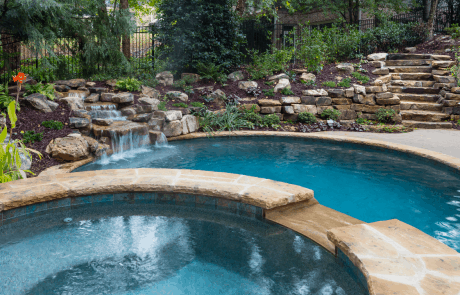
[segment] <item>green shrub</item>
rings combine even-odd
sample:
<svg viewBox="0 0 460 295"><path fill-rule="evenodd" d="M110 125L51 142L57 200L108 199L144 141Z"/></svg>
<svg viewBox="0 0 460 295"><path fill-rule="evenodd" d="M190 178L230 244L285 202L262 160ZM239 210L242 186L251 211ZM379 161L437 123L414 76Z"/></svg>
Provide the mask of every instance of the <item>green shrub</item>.
<svg viewBox="0 0 460 295"><path fill-rule="evenodd" d="M447 34L452 36L452 38L456 39L460 37L460 26L457 24L452 24L452 25L446 28L445 27L445 32L446 30Z"/></svg>
<svg viewBox="0 0 460 295"><path fill-rule="evenodd" d="M285 88L284 88L280 90L280 93L284 95L294 95L294 94L291 89Z"/></svg>
<svg viewBox="0 0 460 295"><path fill-rule="evenodd" d="M34 85L29 84L25 84L24 87L26 91L25 94L26 96L35 93L39 93L43 95L44 95L51 100L55 100L54 89L54 84L43 84L40 82Z"/></svg>
<svg viewBox="0 0 460 295"><path fill-rule="evenodd" d="M196 66L198 73L201 77L201 79L206 80L211 80L215 82L218 82L222 84L226 82L227 80L227 76L223 71L223 67L222 65L218 65L218 66L213 63L204 63L198 62Z"/></svg>
<svg viewBox="0 0 460 295"><path fill-rule="evenodd" d="M247 127L248 128L253 128L254 125L249 122L242 117L240 111L236 106L232 105L227 105L225 112L221 113L206 112L202 112L199 117L199 121L200 127L206 132L210 134L224 130L232 131Z"/></svg>
<svg viewBox="0 0 460 295"><path fill-rule="evenodd" d="M204 107L204 104L199 102L192 102L191 105L193 107Z"/></svg>
<svg viewBox="0 0 460 295"><path fill-rule="evenodd" d="M24 132L23 137L23 142L26 143L32 143L41 141L43 138L43 133L35 133L35 131L31 130L33 131L28 131Z"/></svg>
<svg viewBox="0 0 460 295"><path fill-rule="evenodd" d="M272 89L264 89L262 90L266 96L274 96L275 94L274 95L274 90Z"/></svg>
<svg viewBox="0 0 460 295"><path fill-rule="evenodd" d="M61 130L64 126L63 122L52 120L48 121L44 121L40 124L43 126L47 128L53 129L56 130Z"/></svg>
<svg viewBox="0 0 460 295"><path fill-rule="evenodd" d="M271 86L275 84L275 82L273 81L267 81L263 83L269 86Z"/></svg>
<svg viewBox="0 0 460 295"><path fill-rule="evenodd" d="M350 78L346 78L344 79L338 83L337 84L338 87L343 87L350 88L351 86L351 80Z"/></svg>
<svg viewBox="0 0 460 295"><path fill-rule="evenodd" d="M159 103L158 106L158 110L165 111L167 111L166 104L166 103L167 102L163 101Z"/></svg>
<svg viewBox="0 0 460 295"><path fill-rule="evenodd" d="M183 103L176 103L172 105L175 107L188 108L188 105L182 102Z"/></svg>
<svg viewBox="0 0 460 295"><path fill-rule="evenodd" d="M142 84L140 81L134 78L128 78L124 79L121 79L117 80L116 84L116 88L120 90L129 91L138 91L140 88Z"/></svg>
<svg viewBox="0 0 460 295"><path fill-rule="evenodd" d="M327 109L323 111L320 116L323 118L327 119L331 119L337 121L338 119L341 114L341 112L337 110L333 109Z"/></svg>
<svg viewBox="0 0 460 295"><path fill-rule="evenodd" d="M375 115L376 115L378 121L382 123L387 123L394 122L394 118L396 114L395 110L391 109L387 109L381 108L379 109L378 109Z"/></svg>
<svg viewBox="0 0 460 295"><path fill-rule="evenodd" d="M270 114L262 117L261 127L273 127L273 125L278 125L280 122L280 118L275 114Z"/></svg>
<svg viewBox="0 0 460 295"><path fill-rule="evenodd" d="M184 86L185 88L186 82L183 80L177 80L175 81L174 81L172 86L175 88L182 89Z"/></svg>
<svg viewBox="0 0 460 295"><path fill-rule="evenodd" d="M261 54L256 50L251 51L249 53L252 57L253 62L247 68L250 79L255 80L261 79L274 74L275 72L284 71L286 70L293 56L293 49L284 50L273 47L272 50L273 53L267 50L266 52Z"/></svg>
<svg viewBox="0 0 460 295"><path fill-rule="evenodd" d="M297 121L302 123L311 124L316 123L317 121L316 117L312 113L306 112L303 112L299 113Z"/></svg>
<svg viewBox="0 0 460 295"><path fill-rule="evenodd" d="M331 81L325 81L327 82L323 82L322 85L328 87L335 87L337 86L335 82Z"/></svg>
<svg viewBox="0 0 460 295"><path fill-rule="evenodd" d="M316 86L316 85L315 81L311 80L303 81L305 80L300 80L300 82L307 86Z"/></svg>
<svg viewBox="0 0 460 295"><path fill-rule="evenodd" d="M185 86L184 88L183 86L183 91L187 94L189 95L194 93L193 86Z"/></svg>
<svg viewBox="0 0 460 295"><path fill-rule="evenodd" d="M371 79L367 76L360 74L362 73L357 72L353 72L351 75L356 79L364 84L368 83L370 80Z"/></svg>
<svg viewBox="0 0 460 295"><path fill-rule="evenodd" d="M14 100L8 93L8 87L7 85L5 86L1 84L0 85L0 110L5 109L7 108L12 101L14 101Z"/></svg>
<svg viewBox="0 0 460 295"><path fill-rule="evenodd" d="M357 118L356 121L357 124L366 125L370 123L371 123L371 121L367 119L361 118Z"/></svg>

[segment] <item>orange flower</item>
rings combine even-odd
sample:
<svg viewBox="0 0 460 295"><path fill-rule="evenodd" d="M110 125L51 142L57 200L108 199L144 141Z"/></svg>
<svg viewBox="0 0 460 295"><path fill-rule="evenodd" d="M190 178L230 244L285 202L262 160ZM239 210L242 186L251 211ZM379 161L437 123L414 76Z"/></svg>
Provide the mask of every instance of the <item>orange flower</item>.
<svg viewBox="0 0 460 295"><path fill-rule="evenodd" d="M22 84L25 79L26 78L24 73L20 72L15 76L14 75L13 80L14 82L18 81L20 81L18 82Z"/></svg>

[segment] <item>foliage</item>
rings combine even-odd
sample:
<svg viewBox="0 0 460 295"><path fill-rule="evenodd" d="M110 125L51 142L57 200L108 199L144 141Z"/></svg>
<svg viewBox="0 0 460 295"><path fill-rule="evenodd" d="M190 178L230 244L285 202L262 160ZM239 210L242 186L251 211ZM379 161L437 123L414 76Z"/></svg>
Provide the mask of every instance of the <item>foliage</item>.
<svg viewBox="0 0 460 295"><path fill-rule="evenodd" d="M7 108L12 101L14 101L14 100L8 93L8 85L4 85L0 84L0 110L5 109Z"/></svg>
<svg viewBox="0 0 460 295"><path fill-rule="evenodd" d="M271 86L275 84L275 82L273 81L267 81L263 83L269 86Z"/></svg>
<svg viewBox="0 0 460 295"><path fill-rule="evenodd" d="M274 74L276 72L282 71L286 71L287 68L292 58L294 53L293 49L289 49L285 50L274 47L272 49L272 54L268 49L265 53L259 54L258 50L253 50L249 53L252 57L253 63L247 67L247 69L250 79L255 80L261 79Z"/></svg>
<svg viewBox="0 0 460 295"><path fill-rule="evenodd" d="M192 102L191 105L193 107L201 107L201 108L205 106L203 103L197 102Z"/></svg>
<svg viewBox="0 0 460 295"><path fill-rule="evenodd" d="M227 104L236 105L238 104L240 99L241 99L240 97L234 94L230 94L226 99L227 99Z"/></svg>
<svg viewBox="0 0 460 295"><path fill-rule="evenodd" d="M303 112L299 113L297 121L302 123L311 124L316 123L317 121L316 117L312 113L306 112Z"/></svg>
<svg viewBox="0 0 460 295"><path fill-rule="evenodd" d="M284 95L294 95L294 94L291 89L285 88L284 88L280 90L280 93Z"/></svg>
<svg viewBox="0 0 460 295"><path fill-rule="evenodd" d="M175 88L179 89L183 89L181 88L185 87L186 83L184 80L178 80L174 81L172 86Z"/></svg>
<svg viewBox="0 0 460 295"><path fill-rule="evenodd" d="M391 109L387 109L381 108L379 109L378 109L375 115L376 115L378 121L382 123L387 123L394 122L394 118L396 114L395 110Z"/></svg>
<svg viewBox="0 0 460 295"><path fill-rule="evenodd" d="M43 138L43 132L39 133L34 133L36 132L32 130L31 132L30 130L23 133L23 142L27 144L28 143L32 143L41 141Z"/></svg>
<svg viewBox="0 0 460 295"><path fill-rule="evenodd" d="M371 123L373 122L369 120L364 118L357 118L356 121L357 124L366 125L370 124Z"/></svg>
<svg viewBox="0 0 460 295"><path fill-rule="evenodd" d="M257 96L261 95L261 90L260 90L256 87L249 87L246 91L248 95L255 97L259 97Z"/></svg>
<svg viewBox="0 0 460 295"><path fill-rule="evenodd" d="M44 121L40 124L43 126L47 128L53 129L56 130L61 130L64 126L64 124L62 122L53 120L48 120L50 121Z"/></svg>
<svg viewBox="0 0 460 295"><path fill-rule="evenodd" d="M350 74L359 81L363 83L364 84L369 82L370 80L371 79L367 76L360 74L362 73L357 72L354 72Z"/></svg>
<svg viewBox="0 0 460 295"><path fill-rule="evenodd" d="M274 90L272 89L264 89L262 90L266 96L274 96Z"/></svg>
<svg viewBox="0 0 460 295"><path fill-rule="evenodd" d="M288 74L289 80L294 81L296 80L296 72L292 71L287 71L286 74L287 76Z"/></svg>
<svg viewBox="0 0 460 295"><path fill-rule="evenodd" d="M165 111L167 111L166 104L166 103L167 102L163 101L159 103L158 106L158 110Z"/></svg>
<svg viewBox="0 0 460 295"><path fill-rule="evenodd" d="M121 79L117 80L116 84L116 88L120 90L133 91L138 91L140 88L142 84L140 81L134 78L128 78L124 79Z"/></svg>
<svg viewBox="0 0 460 295"><path fill-rule="evenodd" d="M337 86L335 82L333 81L325 81L327 82L323 82L322 85L328 87L335 87Z"/></svg>
<svg viewBox="0 0 460 295"><path fill-rule="evenodd" d="M337 110L333 109L325 109L320 115L322 118L329 119L337 121L339 117L341 114L341 112Z"/></svg>
<svg viewBox="0 0 460 295"><path fill-rule="evenodd" d="M157 49L161 52L160 59L169 58L168 68L184 72L196 69L198 61L205 64L213 63L222 66L222 70L228 71L232 66L240 65L242 57L240 50L241 46L244 41L244 37L241 31L239 19L232 8L233 0L212 1L208 0L162 0L158 2L157 11L159 19L158 23L157 38L164 44Z"/></svg>
<svg viewBox="0 0 460 295"><path fill-rule="evenodd" d="M447 33L448 34L452 36L452 38L456 39L460 37L460 26L457 24L452 24L452 25L446 28L445 30Z"/></svg>
<svg viewBox="0 0 460 295"><path fill-rule="evenodd" d="M455 64L449 68L450 71L452 76L455 77L455 78L457 82L457 86L459 86L460 88L460 77L458 77L458 73L460 68L459 63L460 65L460 50L457 46L454 50L455 54L455 58L456 64Z"/></svg>
<svg viewBox="0 0 460 295"><path fill-rule="evenodd" d="M278 125L280 122L280 118L275 114L269 114L262 117L262 121L260 124L261 127L273 127L274 125Z"/></svg>
<svg viewBox="0 0 460 295"><path fill-rule="evenodd" d="M338 87L343 87L350 88L351 86L351 80L350 78L346 78L344 79L338 83L337 84Z"/></svg>
<svg viewBox="0 0 460 295"><path fill-rule="evenodd" d="M300 80L300 82L307 86L316 86L316 84L314 80L310 80L304 81L305 80Z"/></svg>
<svg viewBox="0 0 460 295"><path fill-rule="evenodd" d="M222 84L226 82L227 80L227 76L223 71L223 67L222 65L218 65L218 66L213 63L205 63L199 62L196 64L196 68L199 74L203 80L211 80L215 82L218 82Z"/></svg>
<svg viewBox="0 0 460 295"><path fill-rule="evenodd" d="M242 117L240 111L236 106L232 105L227 105L225 112L221 113L215 113L207 111L200 112L199 120L200 128L201 128L210 135L217 131L218 132L225 130L232 131L237 130L241 128L252 128L255 126L249 122Z"/></svg>
<svg viewBox="0 0 460 295"><path fill-rule="evenodd" d="M54 84L43 84L40 82L34 85L30 84L25 84L24 87L26 91L25 94L26 96L35 93L39 93L46 96L48 99L53 100L55 99L54 90Z"/></svg>
<svg viewBox="0 0 460 295"><path fill-rule="evenodd" d="M19 140L10 140L5 146L3 143L7 137L7 129L6 126L0 134L0 183L10 182L19 179L26 178L25 172L33 173L29 170L20 170L22 163L20 154L27 158L32 159L30 152L36 153L41 159L41 154L33 149L26 148L23 143ZM7 106L8 111L8 115L10 120L11 126L10 134L15 127L17 119L15 111L15 102L13 101Z"/></svg>
<svg viewBox="0 0 460 295"><path fill-rule="evenodd" d="M172 105L175 107L188 108L188 105L182 102L180 103L176 103Z"/></svg>

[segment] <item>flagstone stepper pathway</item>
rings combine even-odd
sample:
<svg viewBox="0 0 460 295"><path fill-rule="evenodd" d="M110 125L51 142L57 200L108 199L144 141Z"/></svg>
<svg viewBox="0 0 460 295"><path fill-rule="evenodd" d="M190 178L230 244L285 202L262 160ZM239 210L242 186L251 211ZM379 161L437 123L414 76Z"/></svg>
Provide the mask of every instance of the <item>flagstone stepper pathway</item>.
<svg viewBox="0 0 460 295"><path fill-rule="evenodd" d="M440 294L460 294L460 254L456 251L428 235L413 227L398 220L381 221L368 224L320 204L314 197L314 192L307 188L271 180L228 173L175 169L126 169L65 173L74 168L63 165L62 173L56 173L61 169L55 169L39 177L0 184L0 227L14 222L15 212L23 215L17 221L26 217L30 205L55 200L73 200L80 197L89 196L93 199L102 194L123 194L135 200L136 196L145 192L163 192L168 193L179 202L180 194L198 195L213 197L225 204L227 200L255 206L261 209L265 219L281 224L311 239L337 256L373 295L392 294L396 295L409 294L433 295ZM460 171L460 159L443 154L409 146L373 140L350 138L320 134L302 134L294 133L274 134L262 131L260 135L289 136L322 139L334 141L352 142L383 147L415 154L441 162ZM254 136L255 132L231 132L218 134L222 136ZM194 134L181 137L181 139L200 138L206 134Z"/></svg>

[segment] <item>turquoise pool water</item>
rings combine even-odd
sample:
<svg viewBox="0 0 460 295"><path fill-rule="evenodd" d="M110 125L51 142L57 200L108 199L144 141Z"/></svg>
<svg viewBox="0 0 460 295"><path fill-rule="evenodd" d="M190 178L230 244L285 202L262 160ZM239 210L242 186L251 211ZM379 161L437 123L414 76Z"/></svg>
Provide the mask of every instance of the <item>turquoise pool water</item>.
<svg viewBox="0 0 460 295"><path fill-rule="evenodd" d="M172 142L166 147L150 146L80 167L77 171L123 168L180 168L235 173L276 180L306 187L314 190L316 199L322 204L366 222L371 222L396 218L417 228L455 249L460 250L460 175L440 164L407 154L343 143L329 143L324 141L271 137L232 137L228 138L207 138Z"/></svg>
<svg viewBox="0 0 460 295"><path fill-rule="evenodd" d="M171 207L167 205L133 204L73 209L14 223L0 228L0 294L9 295L25 294L32 295L70 294L75 295L119 294L128 295L166 294L177 295L301 295L307 294L330 295L355 295L368 294L352 278L334 256L308 239L280 226L261 221L203 209ZM72 218L71 223L64 223L63 218Z"/></svg>

